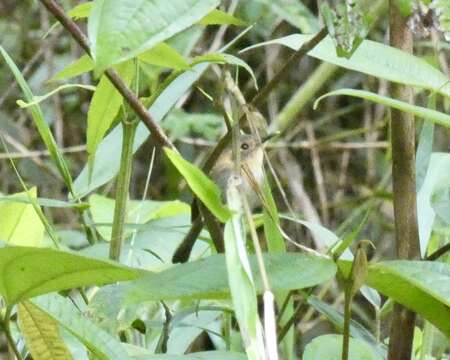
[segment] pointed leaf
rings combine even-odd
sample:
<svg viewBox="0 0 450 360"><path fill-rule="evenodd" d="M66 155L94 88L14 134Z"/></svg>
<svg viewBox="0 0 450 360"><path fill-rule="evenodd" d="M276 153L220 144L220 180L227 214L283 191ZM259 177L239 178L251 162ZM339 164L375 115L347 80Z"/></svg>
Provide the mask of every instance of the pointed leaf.
<svg viewBox="0 0 450 360"><path fill-rule="evenodd" d="M130 359L122 344L112 336L97 326L81 313L69 299L55 294L51 294L36 298L31 302L37 307L51 317L61 326L77 338L81 342L98 358L103 360L114 359L128 360Z"/></svg>
<svg viewBox="0 0 450 360"><path fill-rule="evenodd" d="M166 67L178 70L185 70L190 69L190 66L186 59L180 54L172 47L165 43L161 43L154 46L154 47L138 56L138 59L146 63L159 66Z"/></svg>
<svg viewBox="0 0 450 360"><path fill-rule="evenodd" d="M99 285L121 281L136 279L139 275L138 271L109 262L97 260L65 252L50 249L26 247L7 247L0 249L0 293L8 304L13 304L26 299L46 293L89 285Z"/></svg>
<svg viewBox="0 0 450 360"><path fill-rule="evenodd" d="M98 71L102 71L113 64L130 59L140 54L197 22L218 5L220 0L133 0L96 0L94 4L88 22L88 33L91 46L91 51Z"/></svg>
<svg viewBox="0 0 450 360"><path fill-rule="evenodd" d="M29 300L18 304L18 320L21 331L24 336L27 347L34 359L39 360L68 360L73 358L61 337L58 323L41 310Z"/></svg>
<svg viewBox="0 0 450 360"><path fill-rule="evenodd" d="M332 39L328 37L322 41L312 50L307 54L313 57L345 68L406 85L432 90L445 96L450 97L450 85L446 76L424 60L395 48L376 42L365 39L354 53L350 59L341 58L337 56ZM251 49L265 45L274 44L280 44L291 48L297 50L305 43L311 39L314 35L305 35L296 34L258 44L250 47L244 50Z"/></svg>
<svg viewBox="0 0 450 360"><path fill-rule="evenodd" d="M48 80L49 81L63 80L67 80L72 78L83 74L93 70L94 66L93 60L87 55L84 55L68 65L62 70L60 71Z"/></svg>
<svg viewBox="0 0 450 360"><path fill-rule="evenodd" d="M375 102L387 106L403 111L428 120L432 122L450 128L450 115L434 110L414 105L398 100L386 96L382 96L368 91L352 89L341 89L339 90L333 91L326 94L317 99L314 104L314 109L316 109L320 101L325 97L341 95L345 95L357 97Z"/></svg>
<svg viewBox="0 0 450 360"><path fill-rule="evenodd" d="M220 191L217 185L203 173L201 169L182 158L183 157L171 149L165 148L164 149L165 154L185 179L191 189L195 194L204 204L221 222L225 222L230 216L230 210L223 204L222 204Z"/></svg>
<svg viewBox="0 0 450 360"><path fill-rule="evenodd" d="M217 9L214 9L198 22L202 25L227 25L244 26L248 26L247 22L234 16L230 14Z"/></svg>
<svg viewBox="0 0 450 360"><path fill-rule="evenodd" d="M418 261L388 261L370 265L367 284L380 292L421 315L433 324L447 336L450 336L450 292L450 264L438 262Z"/></svg>
<svg viewBox="0 0 450 360"><path fill-rule="evenodd" d="M25 191L21 193L17 193L8 197L9 201L7 202L0 202L0 239L12 245L27 246L40 246L44 235L44 227L38 215L34 209L32 203L25 203L21 201L14 202L14 198L25 199L29 200ZM35 187L29 190L28 195L34 198L36 198L37 191Z"/></svg>
<svg viewBox="0 0 450 360"><path fill-rule="evenodd" d="M224 255L214 255L201 260L175 266L162 272L146 275L137 281L124 285L126 296L128 302L141 302L149 300L174 299L229 298L229 289ZM273 291L286 291L314 286L328 280L334 276L336 268L332 260L324 259L309 255L296 253L286 253L282 254L264 254L264 261L271 286ZM258 272L257 262L255 256L250 256L250 264L253 272ZM262 293L262 287L257 277L255 281L258 293Z"/></svg>
<svg viewBox="0 0 450 360"><path fill-rule="evenodd" d="M93 160L98 145L113 122L118 113L123 100L122 96L119 92L106 76L105 74L101 78L99 83L93 96L89 107L87 119L87 150L92 160ZM134 72L134 66L133 62L129 61L118 66L117 71L126 84L129 85L132 79Z"/></svg>

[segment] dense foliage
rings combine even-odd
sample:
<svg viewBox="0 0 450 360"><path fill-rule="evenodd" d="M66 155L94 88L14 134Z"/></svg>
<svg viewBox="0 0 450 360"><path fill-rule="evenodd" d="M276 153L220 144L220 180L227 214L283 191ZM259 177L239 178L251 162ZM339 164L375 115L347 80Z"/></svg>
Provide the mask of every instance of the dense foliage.
<svg viewBox="0 0 450 360"><path fill-rule="evenodd" d="M324 2L287 0L131 0L59 1L65 12L60 14L54 0L24 1L1 0L0 11L0 347L5 356L21 359L297 359L352 359L387 359L390 333L395 302L417 314L409 340L413 359L444 359L450 357L450 160L449 147L450 107L449 56L450 10L447 0L346 1ZM394 213L392 179L394 146L414 140L397 138L389 129L399 112L414 115L417 144L414 157L405 153L401 160L415 165L415 188L400 189L417 201L417 234L420 256L397 259L395 226L401 219ZM209 171L217 160L210 154L224 146L233 147L231 169L241 169L236 145L241 131L265 138L265 182L256 188L260 204L251 210L238 182L221 189L211 179ZM388 43L389 7L397 9L407 19L404 31L414 34L413 54ZM197 227L199 233L188 262L174 265L172 257L183 240ZM390 83L415 90L412 101L392 95Z"/></svg>

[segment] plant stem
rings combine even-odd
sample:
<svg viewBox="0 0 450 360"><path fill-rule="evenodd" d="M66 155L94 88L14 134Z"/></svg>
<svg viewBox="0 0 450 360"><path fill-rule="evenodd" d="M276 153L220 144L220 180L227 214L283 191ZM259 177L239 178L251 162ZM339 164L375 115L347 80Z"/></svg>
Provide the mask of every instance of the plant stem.
<svg viewBox="0 0 450 360"><path fill-rule="evenodd" d="M8 306L6 309L5 316L1 324L4 330L7 341L14 353L14 354L18 360L22 360L23 359L11 333L10 324L10 320L11 312L12 308Z"/></svg>
<svg viewBox="0 0 450 360"><path fill-rule="evenodd" d="M344 318L343 333L343 337L342 360L348 360L349 352L350 325L351 311L352 296L351 291L351 284L347 284L345 292L344 307Z"/></svg>
<svg viewBox="0 0 450 360"><path fill-rule="evenodd" d="M420 259L420 254L416 208L415 161L415 137L414 116L394 109L391 112L391 117L396 120L391 121L392 162L395 228L396 242L396 251L398 259ZM413 336L415 321L415 313L395 303L390 335L388 360L399 360L411 358ZM392 46L409 53L413 51L413 37L407 25L407 21L397 7L395 1L391 0L389 4L390 18L390 42ZM391 84L391 97L406 102L412 103L413 93L410 87L397 84Z"/></svg>
<svg viewBox="0 0 450 360"><path fill-rule="evenodd" d="M314 96L320 89L334 74L338 68L337 66L329 63L324 62L319 65L292 97L275 119L273 124L271 126L271 132L278 130L282 132L295 120L297 115L301 112L304 107Z"/></svg>
<svg viewBox="0 0 450 360"><path fill-rule="evenodd" d="M123 240L124 227L129 189L132 168L133 146L133 142L137 125L136 121L129 122L126 118L122 121L123 131L122 150L120 167L117 182L117 186L113 222L109 255L110 259L119 261Z"/></svg>

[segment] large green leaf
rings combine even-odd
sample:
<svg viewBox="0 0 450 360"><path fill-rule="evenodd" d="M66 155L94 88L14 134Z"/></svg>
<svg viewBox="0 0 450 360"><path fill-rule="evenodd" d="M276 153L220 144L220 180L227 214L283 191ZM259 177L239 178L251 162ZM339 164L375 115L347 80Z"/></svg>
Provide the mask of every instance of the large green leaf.
<svg viewBox="0 0 450 360"><path fill-rule="evenodd" d="M220 191L217 185L209 178L197 167L184 159L176 152L168 148L164 148L165 153L172 163L185 179L191 189L202 202L219 220L223 222L227 221L230 216L230 211L226 206L222 204Z"/></svg>
<svg viewBox="0 0 450 360"><path fill-rule="evenodd" d="M88 285L98 285L134 279L138 278L139 274L136 270L118 265L109 262L96 260L66 252L49 249L26 247L8 247L0 249L0 293L8 304L13 304L26 299L46 293Z"/></svg>
<svg viewBox="0 0 450 360"><path fill-rule="evenodd" d="M371 265L369 268L369 275L367 281L368 285L401 304L420 314L443 332L446 336L450 336L450 264L438 262L414 261L388 261Z"/></svg>
<svg viewBox="0 0 450 360"><path fill-rule="evenodd" d="M127 360L132 358L127 353L121 342L116 339L106 332L101 329L82 314L75 306L70 299L54 294L50 294L33 299L32 303L42 311L55 320L58 324L77 338L81 342L98 358L104 360L116 359Z"/></svg>
<svg viewBox="0 0 450 360"><path fill-rule="evenodd" d="M342 345L343 339L342 335L328 334L330 335L322 335L315 338L306 346L303 356L303 360L334 360L341 359L342 353ZM358 339L350 338L349 351L349 360L382 360L382 357L374 353L371 347L363 341Z"/></svg>
<svg viewBox="0 0 450 360"><path fill-rule="evenodd" d="M135 224L144 224L152 220L172 216L190 213L190 207L186 204L178 200L172 201L154 201L146 200L144 201L132 200L127 203L126 223ZM114 216L114 210L115 200L96 194L89 196L89 202L93 221L97 224L112 224ZM97 230L105 240L109 241L111 237L111 226L97 226ZM131 228L126 228L125 233L125 237L135 230Z"/></svg>
<svg viewBox="0 0 450 360"><path fill-rule="evenodd" d="M435 110L422 107L411 104L385 96L382 96L368 91L352 89L342 89L330 92L322 96L315 101L314 108L316 108L319 102L325 97L341 95L345 95L357 97L375 102L384 105L412 114L418 117L426 119L432 122L450 128L450 116L444 113ZM393 119L394 122L397 119Z"/></svg>
<svg viewBox="0 0 450 360"><path fill-rule="evenodd" d="M24 301L18 305L18 310L17 310L19 325L26 342L27 347L34 359L41 360L67 360L73 358L67 347L63 341L60 333L58 323L30 301Z"/></svg>
<svg viewBox="0 0 450 360"><path fill-rule="evenodd" d="M162 272L147 275L143 278L129 284L124 284L126 295L128 302L140 302L148 300L173 299L229 298L229 289L224 255L214 255L204 259L175 266ZM264 260L272 290L275 292L310 287L326 281L334 276L336 268L332 260L320 258L305 254L290 253L282 254L264 254ZM257 265L255 256L250 256L250 262L253 273L257 273ZM262 287L258 278L255 278L257 292L262 293Z"/></svg>
<svg viewBox="0 0 450 360"><path fill-rule="evenodd" d="M450 87L447 76L423 60L417 57L392 47L376 42L368 40L364 40L349 59L337 56L332 39L327 37L318 44L308 55L339 66L395 82L431 90L446 96L450 96ZM265 45L274 44L280 44L291 48L297 50L305 43L311 39L314 35L305 35L295 34L281 38L258 44L246 49L250 49Z"/></svg>
<svg viewBox="0 0 450 360"><path fill-rule="evenodd" d="M219 4L221 0L107 0L95 0L88 22L88 31L92 54L98 71L102 71L111 65L134 57L192 25L201 19Z"/></svg>
<svg viewBox="0 0 450 360"><path fill-rule="evenodd" d="M105 74L101 78L90 103L87 118L87 149L90 159L90 163L92 164L95 154L98 145L113 122L118 113L123 101L122 95L119 92L106 76ZM128 61L118 66L117 69L122 78L127 85L131 82L134 72L134 65L132 61Z"/></svg>
<svg viewBox="0 0 450 360"><path fill-rule="evenodd" d="M18 202L13 202L15 197L23 198L27 196L26 191L9 196L10 202L0 203L0 239L12 245L27 246L40 246L44 235L44 226L41 221L32 204L16 201ZM27 195L36 199L36 188L31 188Z"/></svg>

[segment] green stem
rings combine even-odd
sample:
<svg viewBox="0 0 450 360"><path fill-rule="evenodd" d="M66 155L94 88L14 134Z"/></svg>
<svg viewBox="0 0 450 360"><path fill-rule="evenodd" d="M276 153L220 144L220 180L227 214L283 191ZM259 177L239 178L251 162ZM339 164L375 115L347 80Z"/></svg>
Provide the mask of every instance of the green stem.
<svg viewBox="0 0 450 360"><path fill-rule="evenodd" d="M17 359L21 360L23 359L19 350L18 349L13 337L11 333L10 324L10 320L11 312L12 308L8 306L5 313L5 317L2 322L2 326L4 330L7 341L14 353Z"/></svg>
<svg viewBox="0 0 450 360"><path fill-rule="evenodd" d="M120 167L117 181L117 185L115 205L113 222L109 257L113 260L119 260L123 241L124 226L126 214L126 208L128 197L132 168L133 144L135 134L137 125L136 121L130 122L126 119L122 121L123 131L122 150Z"/></svg>
<svg viewBox="0 0 450 360"><path fill-rule="evenodd" d="M308 79L297 91L275 119L271 130L272 132L276 130L283 131L293 122L304 107L316 94L322 87L334 74L337 71L338 67L332 64L323 62L319 65Z"/></svg>
<svg viewBox="0 0 450 360"><path fill-rule="evenodd" d="M349 345L350 331L350 327L351 309L352 297L350 289L351 289L351 285L349 284L346 289L345 293L344 310L344 318L343 337L342 360L348 360L349 354Z"/></svg>

